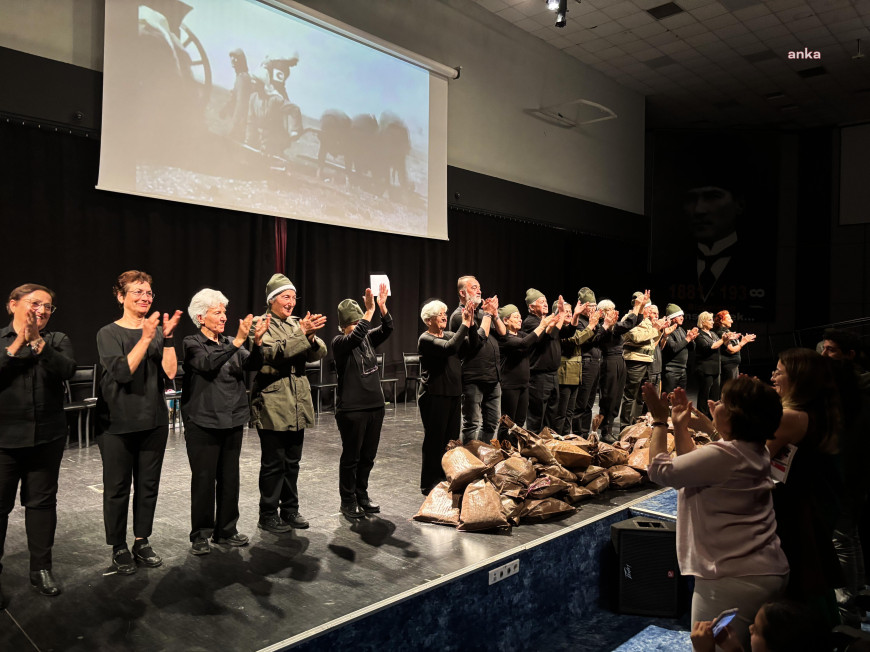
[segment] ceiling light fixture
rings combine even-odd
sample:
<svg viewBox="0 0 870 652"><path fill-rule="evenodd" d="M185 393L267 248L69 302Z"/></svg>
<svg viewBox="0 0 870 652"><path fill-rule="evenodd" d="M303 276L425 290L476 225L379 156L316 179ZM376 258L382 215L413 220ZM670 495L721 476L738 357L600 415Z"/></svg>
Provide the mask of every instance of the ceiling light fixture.
<svg viewBox="0 0 870 652"><path fill-rule="evenodd" d="M556 15L555 26L561 28L565 27L566 23L566 16L568 11L567 6L567 0L559 0L558 5L557 11Z"/></svg>

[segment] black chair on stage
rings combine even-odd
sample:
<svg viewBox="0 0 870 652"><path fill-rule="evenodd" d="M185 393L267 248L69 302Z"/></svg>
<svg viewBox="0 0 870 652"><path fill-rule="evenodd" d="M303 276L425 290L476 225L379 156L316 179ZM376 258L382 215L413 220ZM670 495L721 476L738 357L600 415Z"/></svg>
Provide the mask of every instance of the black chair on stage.
<svg viewBox="0 0 870 652"><path fill-rule="evenodd" d="M181 365L179 364L175 378L168 382L170 387L165 390L165 398L169 412L170 430L175 430L177 426L183 429L180 410L180 401L182 394L182 381L184 373Z"/></svg>
<svg viewBox="0 0 870 652"><path fill-rule="evenodd" d="M397 408L396 400L397 396L397 388L398 378L385 378L385 355L379 352L376 356L381 386L392 385L392 393L391 395L393 408L394 412Z"/></svg>
<svg viewBox="0 0 870 652"><path fill-rule="evenodd" d="M65 398L64 411L69 414L75 414L77 423L78 448L82 448L82 433L84 424L85 446L89 446L91 427L91 415L97 404L96 392L97 378L96 364L86 366L78 366L72 378L64 382L64 388Z"/></svg>
<svg viewBox="0 0 870 652"><path fill-rule="evenodd" d="M403 353L403 362L405 377L404 391L405 393L404 402L407 407L408 389L409 383L412 384L414 392L414 402L416 402L417 387L422 381L421 377L420 356L416 353Z"/></svg>
<svg viewBox="0 0 870 652"><path fill-rule="evenodd" d="M316 416L322 412L322 398L323 390L327 389L332 390L333 396L333 407L335 402L335 390L337 387L337 382L324 382L322 359L312 362L306 362L306 372L312 392L316 392L316 400L314 401ZM329 365L331 376L335 377L336 373L334 360L330 360Z"/></svg>

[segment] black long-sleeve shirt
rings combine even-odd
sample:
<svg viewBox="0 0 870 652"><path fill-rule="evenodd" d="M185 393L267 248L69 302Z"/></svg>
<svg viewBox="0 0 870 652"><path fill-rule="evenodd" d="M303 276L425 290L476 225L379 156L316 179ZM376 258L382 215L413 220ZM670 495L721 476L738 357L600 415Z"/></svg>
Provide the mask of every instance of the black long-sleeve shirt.
<svg viewBox="0 0 870 652"><path fill-rule="evenodd" d="M150 430L156 427L168 424L168 410L164 395L166 375L162 367L163 349L163 338L162 329L158 327L157 331L136 371L131 373L127 356L141 339L143 329L130 329L122 327L115 323L110 323L99 330L96 338L102 373L98 391L97 416L98 433L120 434Z"/></svg>
<svg viewBox="0 0 870 652"><path fill-rule="evenodd" d="M387 340L393 331L392 316L388 313L381 316L381 325L375 328L371 328L371 322L361 318L349 335L340 334L333 339L332 346L337 376L337 399L336 412L374 409L384 406L384 398L376 356L374 349Z"/></svg>
<svg viewBox="0 0 870 652"><path fill-rule="evenodd" d="M678 368L680 367L685 368L687 364L690 347L692 343L687 341L687 332L682 326L678 326L675 330L668 335L662 353L662 362L665 367Z"/></svg>
<svg viewBox="0 0 870 652"><path fill-rule="evenodd" d="M253 345L251 350L234 346L231 339L224 335L218 335L218 343L199 333L185 337L183 344L183 389L181 399L182 418L204 428L227 429L243 426L251 419L245 383L245 371L257 371L262 366L263 360L260 346Z"/></svg>
<svg viewBox="0 0 870 652"><path fill-rule="evenodd" d="M508 332L505 336L499 338L501 369L501 389L521 389L529 385L530 375L530 358L533 348L540 338L536 332L532 331L531 333L519 333L515 335Z"/></svg>
<svg viewBox="0 0 870 652"><path fill-rule="evenodd" d="M491 383L500 381L500 353L498 340L496 336L495 320L492 320L488 336L481 325L485 313L478 307L475 314L475 327L478 337L478 345L474 347L467 347L461 352L462 379L464 383ZM459 305L451 315L448 324L448 330L455 332L462 323L463 306Z"/></svg>
<svg viewBox="0 0 870 652"><path fill-rule="evenodd" d="M600 361L602 354L599 345L599 341L602 330L602 326L598 324L595 329L595 333L593 337L581 344L580 348L584 364L590 360ZM579 315L577 329L582 331L589 326L589 318L584 315Z"/></svg>
<svg viewBox="0 0 870 652"><path fill-rule="evenodd" d="M598 344L603 357L618 356L623 357L623 344L624 334L636 326L642 317L634 312L630 312L608 329L602 329L598 339Z"/></svg>
<svg viewBox="0 0 870 652"><path fill-rule="evenodd" d="M0 448L18 448L31 447L50 442L67 435L67 421L63 410L64 392L64 381L72 377L75 372L75 363L72 345L64 333L46 331L41 334L45 344L37 356L29 346L21 347L14 357L8 355L5 349L13 344L17 335L11 325L0 330Z"/></svg>
<svg viewBox="0 0 870 652"><path fill-rule="evenodd" d="M721 338L726 333L730 333L734 335L719 347L720 361L723 366L730 365L739 365L741 361L741 351L733 353L727 348L728 344L735 345L739 344L739 338L729 329L721 325L719 328L713 329L713 333Z"/></svg>
<svg viewBox="0 0 870 652"><path fill-rule="evenodd" d="M711 348L720 339L713 333L701 329L694 341L695 345L695 362L696 370L701 373L707 375L718 375L720 372L720 357L718 348Z"/></svg>
<svg viewBox="0 0 870 652"><path fill-rule="evenodd" d="M554 329L551 333L544 332L537 343L533 346L530 361L530 374L545 373L554 373L558 371L561 359L561 343L560 338L570 337L577 330L572 326L566 323L559 332ZM530 313L523 321L521 331L525 333L532 333L541 324L541 317Z"/></svg>
<svg viewBox="0 0 870 652"><path fill-rule="evenodd" d="M460 396L462 392L462 378L460 356L465 347L475 348L478 344L477 328L468 329L463 323L455 333L446 330L439 339L427 331L421 334L418 340L418 351L420 355L421 382L419 387L418 396L426 394L440 396Z"/></svg>

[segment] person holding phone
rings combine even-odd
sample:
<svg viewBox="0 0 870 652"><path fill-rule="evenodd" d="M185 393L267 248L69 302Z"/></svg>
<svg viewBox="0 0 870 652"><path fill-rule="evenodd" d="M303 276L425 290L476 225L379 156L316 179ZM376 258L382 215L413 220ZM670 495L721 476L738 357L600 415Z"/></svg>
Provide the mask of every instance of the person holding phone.
<svg viewBox="0 0 870 652"><path fill-rule="evenodd" d="M668 396L660 395L648 382L643 389L644 398L654 419L650 448L649 479L655 483L677 489L677 555L681 572L695 578L691 609L693 622L710 621L725 609L739 608L730 625L737 639L748 649L750 622L761 605L779 595L787 584L789 568L777 535L771 490L770 459L765 442L774 436L783 414L776 391L756 379L743 377L727 382L720 402L710 402L714 425L722 439L697 449L689 432L692 408L684 389L677 388L671 396L676 455L673 460L667 451Z"/></svg>

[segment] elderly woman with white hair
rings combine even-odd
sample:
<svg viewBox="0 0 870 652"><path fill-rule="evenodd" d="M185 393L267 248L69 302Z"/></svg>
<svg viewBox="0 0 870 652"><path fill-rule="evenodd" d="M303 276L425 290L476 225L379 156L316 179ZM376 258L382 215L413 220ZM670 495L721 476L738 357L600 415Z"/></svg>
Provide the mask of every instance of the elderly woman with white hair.
<svg viewBox="0 0 870 652"><path fill-rule="evenodd" d="M245 371L259 370L263 361L260 345L270 322L270 316L255 319L251 314L240 320L235 337L231 339L225 334L227 298L219 291L207 288L194 294L187 313L201 332L184 338L184 373L181 406L188 457L192 473L191 486L191 554L204 555L210 552L209 536L214 543L241 546L248 544L248 537L237 530L239 514L239 460L244 425L249 421L249 410L245 384ZM254 328L250 351L244 347L253 324Z"/></svg>
<svg viewBox="0 0 870 652"><path fill-rule="evenodd" d="M460 354L467 347L475 347L478 342L478 335L474 325L475 305L468 301L462 312L462 323L455 333L445 330L448 321L446 304L436 299L425 304L421 311L421 318L428 329L419 336L418 345L420 360L421 380L418 391L418 403L424 430L424 439L422 447L421 492L426 496L444 477L441 460L447 444L452 439L458 439L460 434L460 404L462 392L462 380Z"/></svg>
<svg viewBox="0 0 870 652"><path fill-rule="evenodd" d="M714 317L712 312L700 312L698 319L698 334L695 339L695 369L698 381L697 409L707 417L712 418L707 399L718 399L720 392L720 347L728 341L730 333L719 335L712 330L714 325Z"/></svg>

